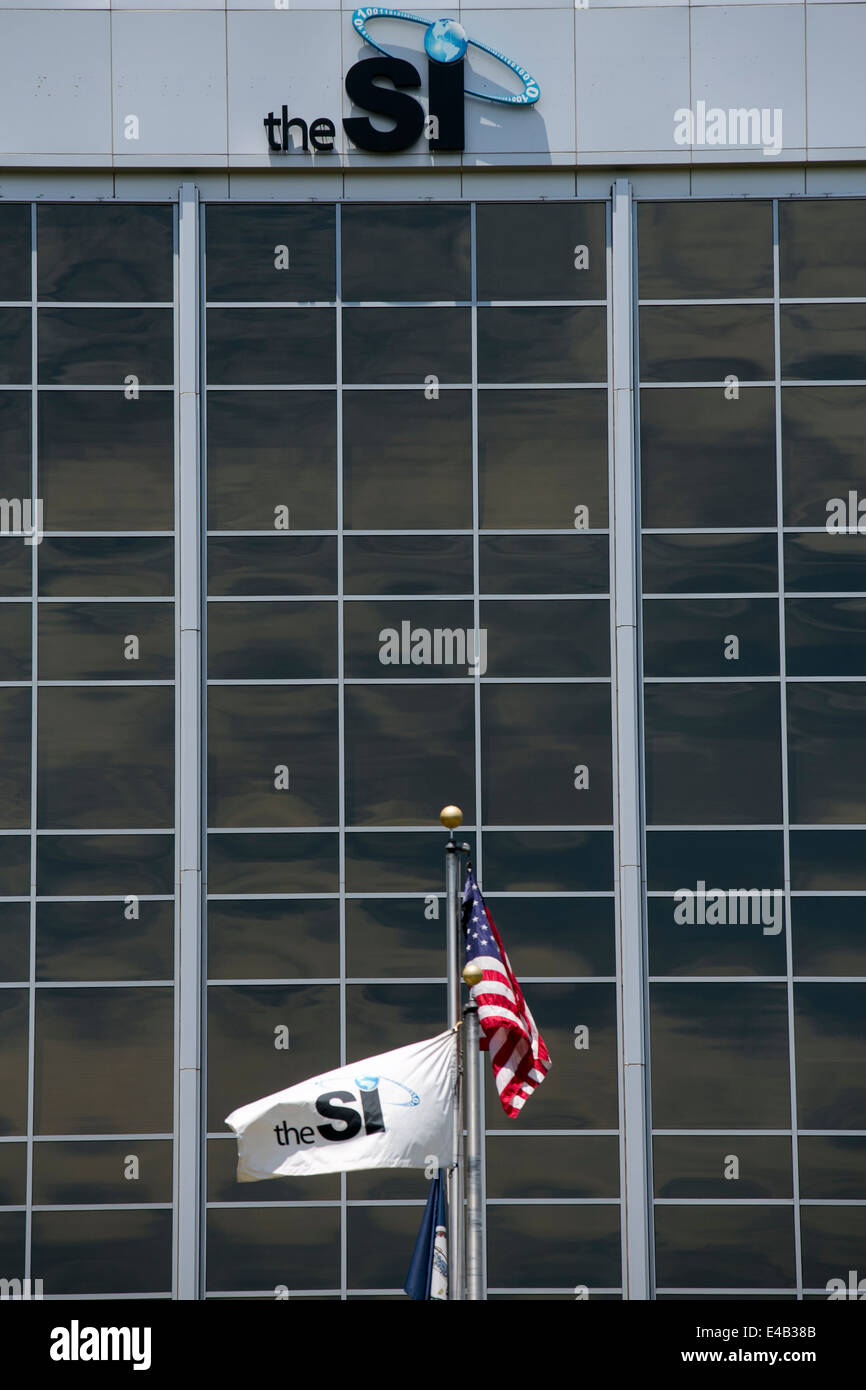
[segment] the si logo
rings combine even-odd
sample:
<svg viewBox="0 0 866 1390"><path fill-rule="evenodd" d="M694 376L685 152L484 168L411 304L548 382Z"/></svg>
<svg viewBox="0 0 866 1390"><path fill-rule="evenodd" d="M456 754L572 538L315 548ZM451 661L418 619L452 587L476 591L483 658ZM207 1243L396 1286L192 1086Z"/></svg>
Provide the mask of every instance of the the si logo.
<svg viewBox="0 0 866 1390"><path fill-rule="evenodd" d="M348 1090L329 1091L318 1097L315 1103L316 1112L327 1122L316 1126L319 1135L328 1142L341 1142L354 1138L363 1128L367 1135L384 1132L385 1126L377 1085L359 1084L360 1097ZM282 1122L273 1127L279 1147L312 1146L317 1141L313 1127L305 1125L299 1129ZM360 1104L360 1113L356 1107Z"/></svg>
<svg viewBox="0 0 866 1390"><path fill-rule="evenodd" d="M415 143L425 129L424 107L407 92L421 87L421 77L412 63L390 56L368 32L367 24L374 18L389 18L425 26L424 45L428 60L429 143L432 150L461 151L464 147L464 94L508 105L532 105L540 98L540 87L527 71L497 51L468 37L461 23L449 17L431 21L403 11L378 7L366 7L353 11L352 25L362 38L379 51L380 56L359 61L346 73L346 92L354 104L370 112L390 118L394 123L392 130L378 130L367 117L343 118L344 130L355 145L374 154L405 150ZM521 79L523 90L517 95L501 95L464 89L464 58L470 46L493 57ZM375 85L381 77L392 81L394 89Z"/></svg>

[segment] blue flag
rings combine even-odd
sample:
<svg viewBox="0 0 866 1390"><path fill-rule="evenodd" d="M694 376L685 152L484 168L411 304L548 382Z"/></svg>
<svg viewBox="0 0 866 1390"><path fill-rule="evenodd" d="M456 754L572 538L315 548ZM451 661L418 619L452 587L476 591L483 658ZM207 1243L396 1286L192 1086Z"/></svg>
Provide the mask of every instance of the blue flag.
<svg viewBox="0 0 866 1390"><path fill-rule="evenodd" d="M441 1169L432 1183L405 1286L405 1292L413 1299L421 1301L447 1301L447 1283L448 1279L445 1186Z"/></svg>

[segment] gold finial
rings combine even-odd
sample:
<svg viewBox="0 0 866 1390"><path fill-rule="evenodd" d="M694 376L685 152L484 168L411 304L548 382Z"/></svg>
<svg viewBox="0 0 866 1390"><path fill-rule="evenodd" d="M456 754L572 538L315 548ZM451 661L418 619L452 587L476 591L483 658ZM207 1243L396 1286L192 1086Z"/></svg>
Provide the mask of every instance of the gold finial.
<svg viewBox="0 0 866 1390"><path fill-rule="evenodd" d="M440 815L440 820L443 826L452 831L462 824L463 816L462 809L454 805L448 805L441 810Z"/></svg>
<svg viewBox="0 0 866 1390"><path fill-rule="evenodd" d="M480 966L476 962L472 961L467 963L462 972L462 978L466 984L470 989L480 983L483 977L483 972Z"/></svg>

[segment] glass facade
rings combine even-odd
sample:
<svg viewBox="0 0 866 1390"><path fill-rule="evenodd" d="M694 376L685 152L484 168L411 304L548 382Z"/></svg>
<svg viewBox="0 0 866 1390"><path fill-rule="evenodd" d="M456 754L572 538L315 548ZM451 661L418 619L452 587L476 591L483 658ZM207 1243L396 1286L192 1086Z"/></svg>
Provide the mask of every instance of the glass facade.
<svg viewBox="0 0 866 1390"><path fill-rule="evenodd" d="M420 1169L237 1184L231 1109L327 1069L441 1031L446 1015L441 805L458 802L480 882L554 1062L517 1122L506 1119L485 1076L486 1288L494 1298L810 1298L856 1266L866 1229L863 905L866 520L858 527L866 401L864 199L599 201L0 204L0 650L0 778L0 1240L6 1268L44 1279L46 1296L381 1298L400 1296L428 1185Z"/></svg>

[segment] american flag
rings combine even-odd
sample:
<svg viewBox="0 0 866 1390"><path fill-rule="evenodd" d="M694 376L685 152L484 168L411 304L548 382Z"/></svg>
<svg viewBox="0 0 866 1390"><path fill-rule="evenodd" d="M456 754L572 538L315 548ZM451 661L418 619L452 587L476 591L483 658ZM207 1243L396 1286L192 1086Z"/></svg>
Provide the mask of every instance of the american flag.
<svg viewBox="0 0 866 1390"><path fill-rule="evenodd" d="M543 1081L551 1063L549 1054L525 1001L519 984L513 973L504 947L471 870L467 874L464 892L462 921L464 930L466 963L474 962L482 969L483 979L470 991L478 1009L481 1032L480 1048L490 1052L494 1078L504 1110L511 1117L516 1117L535 1088Z"/></svg>

